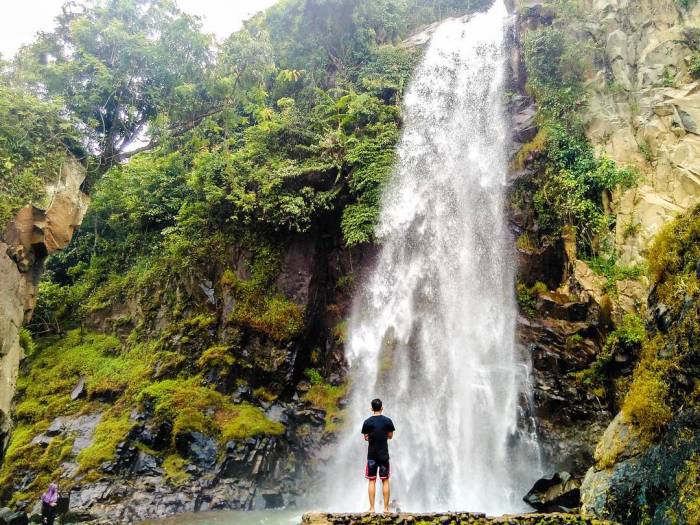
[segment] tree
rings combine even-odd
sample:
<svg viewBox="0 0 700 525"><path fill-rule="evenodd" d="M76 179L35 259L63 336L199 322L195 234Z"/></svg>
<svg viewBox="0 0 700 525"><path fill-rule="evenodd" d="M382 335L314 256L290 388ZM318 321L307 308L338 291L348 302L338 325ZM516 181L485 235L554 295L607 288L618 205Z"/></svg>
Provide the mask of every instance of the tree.
<svg viewBox="0 0 700 525"><path fill-rule="evenodd" d="M211 36L201 33L199 20L178 10L171 0L94 0L85 7L71 2L65 4L54 31L41 34L35 43L21 50L14 66L16 76L36 93L55 101L61 101L70 113L83 123L88 145L99 157L99 174L137 151L152 147L159 142L158 135L182 133L195 125L214 108L220 108L220 101L212 100L209 81L212 63ZM144 139L146 144L136 147Z"/></svg>
<svg viewBox="0 0 700 525"><path fill-rule="evenodd" d="M28 203L38 204L44 197L46 183L57 174L67 155L79 151L78 135L74 124L62 116L60 106L43 101L12 86L5 76L0 76L0 233L22 206Z"/></svg>

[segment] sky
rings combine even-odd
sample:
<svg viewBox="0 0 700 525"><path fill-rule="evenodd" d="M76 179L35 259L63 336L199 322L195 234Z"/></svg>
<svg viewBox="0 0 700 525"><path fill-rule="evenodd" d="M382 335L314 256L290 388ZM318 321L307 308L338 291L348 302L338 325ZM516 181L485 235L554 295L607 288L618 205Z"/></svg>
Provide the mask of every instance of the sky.
<svg viewBox="0 0 700 525"><path fill-rule="evenodd" d="M21 45L31 42L36 32L52 29L54 17L60 13L60 8L66 0L0 0L0 53L5 58L11 58ZM175 0L183 11L201 16L204 30L213 33L221 39L240 28L243 21L259 11L273 5L278 0Z"/></svg>

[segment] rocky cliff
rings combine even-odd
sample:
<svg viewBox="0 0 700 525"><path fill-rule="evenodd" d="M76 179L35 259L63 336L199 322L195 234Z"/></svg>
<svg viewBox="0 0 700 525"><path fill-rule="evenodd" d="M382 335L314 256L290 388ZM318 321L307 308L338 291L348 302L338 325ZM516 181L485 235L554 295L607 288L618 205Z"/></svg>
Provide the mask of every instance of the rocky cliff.
<svg viewBox="0 0 700 525"><path fill-rule="evenodd" d="M62 168L57 181L47 188L47 205L41 208L31 205L24 207L6 229L0 239L0 450L4 449L11 424L10 415L20 361L25 356L20 333L22 325L30 320L35 306L37 289L46 257L69 244L75 230L79 226L86 211L89 199L80 189L85 177L85 169L76 161L68 161Z"/></svg>
<svg viewBox="0 0 700 525"><path fill-rule="evenodd" d="M588 15L583 31L591 45L597 46L602 54L604 67L594 72L589 84L590 106L587 112L588 132L593 142L616 161L637 165L645 176L638 187L616 196L612 206L616 214L616 241L625 260L634 260L645 256L648 244L661 227L678 214L696 204L700 198L700 180L697 173L700 160L700 84L690 72L695 55L700 49L700 6L691 2L686 9L683 3L672 0L651 1L597 0L587 2L584 9Z"/></svg>
<svg viewBox="0 0 700 525"><path fill-rule="evenodd" d="M601 268L597 259L580 260L573 242L567 248L567 235L542 250L520 242L523 318L520 324L520 338L533 354L536 407L543 443L551 464L580 475L592 463L582 487L583 511L625 523L692 523L695 518L696 488L697 415L692 401L675 405L666 393L692 389L698 372L691 366L683 376L684 387L662 374L649 383L654 360L697 360L697 350L681 349L675 339L681 329L692 342L696 303L694 288L695 261L684 248L663 239L695 239L692 208L700 201L698 172L700 136L696 127L699 85L692 67L698 56L697 32L700 21L700 6L691 2L632 2L603 0L586 2L567 17L566 6L552 2L522 2L520 6L520 41L539 28L558 22L574 35L585 70L586 107L580 114L588 137L598 152L622 165L633 166L642 176L633 188L602 195L604 208L615 216L612 236L618 263L651 265L652 273L640 272L632 279L622 271ZM659 250L686 262L672 271L686 276L662 277L658 270ZM536 129L529 131L524 149L531 158L537 156ZM679 288L675 299L658 295L664 281L674 281ZM529 229L517 205L514 220L517 235ZM522 102L515 122L527 122L534 109ZM659 353L649 341L665 339L666 350ZM661 401L655 410L647 410L657 397ZM669 226L678 215L683 226ZM673 300L682 303L669 315Z"/></svg>

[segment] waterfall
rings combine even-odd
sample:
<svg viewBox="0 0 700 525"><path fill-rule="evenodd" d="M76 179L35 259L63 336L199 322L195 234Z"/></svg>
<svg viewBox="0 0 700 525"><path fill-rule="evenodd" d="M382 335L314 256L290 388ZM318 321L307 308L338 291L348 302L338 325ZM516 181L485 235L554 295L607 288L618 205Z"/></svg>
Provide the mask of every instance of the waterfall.
<svg viewBox="0 0 700 525"><path fill-rule="evenodd" d="M354 511L367 509L363 471L366 445L360 434L362 420L369 415L369 401L380 396L397 429L391 445L393 494L405 511L466 510L497 514L524 509L521 498L539 474L538 448L523 408L529 400L529 363L515 345L514 263L512 241L506 225L505 190L509 136L504 104L505 51L503 42L509 19L502 0L497 0L492 8L467 20L447 20L435 32L405 97L405 128L399 145L394 173L384 193L378 232L382 246L376 265L356 297L350 322L347 348L352 384L347 420L324 479L325 506L333 510Z"/></svg>

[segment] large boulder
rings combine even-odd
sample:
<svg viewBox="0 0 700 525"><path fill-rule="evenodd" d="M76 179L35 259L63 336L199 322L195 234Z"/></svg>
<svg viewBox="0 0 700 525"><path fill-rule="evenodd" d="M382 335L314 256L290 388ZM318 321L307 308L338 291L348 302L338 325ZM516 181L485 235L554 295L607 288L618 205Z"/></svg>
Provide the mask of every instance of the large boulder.
<svg viewBox="0 0 700 525"><path fill-rule="evenodd" d="M555 473L551 478L542 478L536 481L532 488L525 496L523 500L538 511L543 512L570 512L580 506L580 488L581 482L577 479L573 478L568 472Z"/></svg>
<svg viewBox="0 0 700 525"><path fill-rule="evenodd" d="M0 511L0 525L28 525L29 521L28 515L26 513L13 511L8 508L2 508Z"/></svg>

